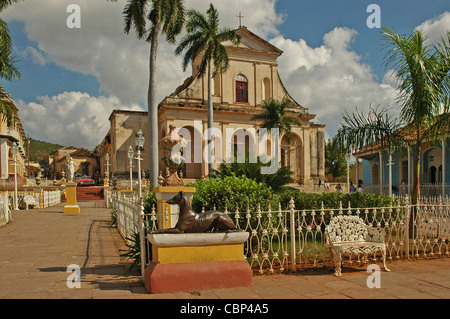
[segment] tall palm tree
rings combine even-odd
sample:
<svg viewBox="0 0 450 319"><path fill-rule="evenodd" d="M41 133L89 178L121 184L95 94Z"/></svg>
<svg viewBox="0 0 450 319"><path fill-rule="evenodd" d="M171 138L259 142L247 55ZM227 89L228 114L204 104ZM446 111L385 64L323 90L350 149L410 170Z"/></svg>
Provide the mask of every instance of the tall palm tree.
<svg viewBox="0 0 450 319"><path fill-rule="evenodd" d="M294 117L286 114L288 108L291 106L292 102L285 96L281 101L273 98L268 99L264 100L260 106L262 108L262 112L250 118L255 121L263 121L261 127L265 128L269 131L274 128L279 128L280 137L284 132L289 141L292 131L292 126L295 125L301 126L301 121Z"/></svg>
<svg viewBox="0 0 450 319"><path fill-rule="evenodd" d="M188 19L186 25L187 34L182 40L174 52L178 55L187 49L183 61L183 69L185 72L189 64L198 57L202 56L197 76L202 78L207 71L208 84L208 155L212 152L211 130L213 126L212 78L217 74L221 74L229 68L229 59L225 48L221 43L230 40L236 47L240 41L240 36L233 30L226 28L219 29L219 13L211 3L206 13L206 16L195 10L191 10L187 13ZM208 169L208 174L211 174L213 164L211 158L209 158Z"/></svg>
<svg viewBox="0 0 450 319"><path fill-rule="evenodd" d="M139 39L144 39L150 43L150 48L149 69L150 73L147 102L148 103L150 159L150 180L152 185L158 185L159 157L158 120L158 107L156 97L157 88L156 73L156 60L159 34L164 34L168 42L172 44L176 42L176 38L181 32L183 28L185 20L185 12L183 0L128 0L123 12L125 23L124 32L128 34L133 26Z"/></svg>
<svg viewBox="0 0 450 319"><path fill-rule="evenodd" d="M377 143L381 149L403 144L411 148L414 155L414 177L412 194L412 203L415 204L420 196L420 167L421 147L422 143L428 140L435 140L448 134L448 126L450 106L449 100L450 84L450 31L447 35L447 39L443 38L439 44L432 46L426 43L426 38L420 31L416 31L410 35L400 35L384 27L383 34L386 44L386 67L395 70L398 84L397 102L401 105L400 118L396 119L387 113L386 109L378 110L370 109L368 117L358 111L351 115L343 115L344 122L338 132L337 137L347 148L360 149L366 145Z"/></svg>
<svg viewBox="0 0 450 319"><path fill-rule="evenodd" d="M6 21L0 18L0 78L10 81L19 80L21 77L21 73L15 64L17 62L12 53L12 49L13 47L9 29ZM8 127L12 124L12 120L15 115L15 107L12 101L4 90L0 84L0 112L6 119ZM1 12L12 4L20 0L0 0L0 12Z"/></svg>

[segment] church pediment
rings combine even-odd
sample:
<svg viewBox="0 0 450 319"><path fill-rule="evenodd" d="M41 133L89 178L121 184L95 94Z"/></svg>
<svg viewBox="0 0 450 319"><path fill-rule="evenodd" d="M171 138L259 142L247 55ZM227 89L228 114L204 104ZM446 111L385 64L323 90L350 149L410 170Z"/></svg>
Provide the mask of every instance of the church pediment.
<svg viewBox="0 0 450 319"><path fill-rule="evenodd" d="M274 54L278 56L284 52L250 31L244 26L239 28L236 32L241 36L240 45L239 43L238 48L269 53ZM230 41L226 41L222 43L224 46L235 47L235 45Z"/></svg>

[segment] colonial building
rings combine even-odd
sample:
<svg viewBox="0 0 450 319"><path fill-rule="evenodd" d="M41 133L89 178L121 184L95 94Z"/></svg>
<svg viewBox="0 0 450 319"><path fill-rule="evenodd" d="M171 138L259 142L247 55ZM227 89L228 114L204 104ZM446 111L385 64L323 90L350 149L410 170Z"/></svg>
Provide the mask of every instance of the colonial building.
<svg viewBox="0 0 450 319"><path fill-rule="evenodd" d="M224 160L230 159L230 153L241 147L259 154L263 153L260 147L257 133L262 123L250 119L256 114L261 113L260 103L264 100L272 98L278 100L287 98L292 102L287 114L301 120L301 126L293 126L291 137L279 136L277 143L272 144L270 136L266 145L268 156L272 156L272 148L277 147L278 158L277 162L291 167L296 183L309 184L320 178L324 178L325 170L325 157L324 126L313 122L315 115L309 113L308 109L301 105L290 96L280 78L277 59L283 52L244 27L240 27L237 32L241 37L241 42L237 48L230 42L224 42L228 53L230 66L227 71L214 77L212 88L214 115L215 142L215 168ZM186 163L183 171L185 179L198 179L208 175L208 163L204 160L207 147L206 141L208 92L207 76L197 77L200 59L196 59L192 64L192 74L171 94L160 102L158 114L159 118L159 140L165 137L174 126L187 143L185 154L189 153L190 160ZM146 136L148 133L147 112L113 111L110 117L112 127L98 149L103 172L105 164L104 155L109 152L111 160L111 171L115 174L130 174L127 153L129 146L134 146L134 135L140 127ZM144 170L148 167L148 139L147 137L142 166ZM165 157L164 151L160 148L160 158ZM160 162L160 171L164 172L164 166Z"/></svg>
<svg viewBox="0 0 450 319"><path fill-rule="evenodd" d="M411 149L404 147L399 147L394 151L390 161L387 151L375 146L367 146L360 151L354 154L357 162L361 161L363 169L362 175L357 178L362 182L364 190L371 192L389 194L389 181L391 178L393 193L402 195L411 194L413 185L414 173L414 155ZM450 138L444 138L439 140L423 142L421 146L420 171L421 195L427 196L450 195ZM389 166L391 166L391 174L389 174Z"/></svg>
<svg viewBox="0 0 450 319"><path fill-rule="evenodd" d="M18 151L16 157L16 165L17 163L16 171L19 177L26 177L26 172L25 168L26 164L26 151L24 141L25 143L26 137L18 114L18 110L9 96L7 96L8 101L13 108L14 115L10 124L8 127L6 118L0 113L0 169L1 179L5 180L14 176L14 158L12 150L13 144L17 143ZM19 182L22 183L22 178L19 178Z"/></svg>
<svg viewBox="0 0 450 319"><path fill-rule="evenodd" d="M54 172L56 178L62 178L62 172L66 170L67 157L69 154L75 163L75 173L80 175L84 175L88 176L95 177L96 173L98 170L98 162L96 154L86 149L72 146L68 146L62 148L58 150L53 154L49 160L49 166L52 173Z"/></svg>

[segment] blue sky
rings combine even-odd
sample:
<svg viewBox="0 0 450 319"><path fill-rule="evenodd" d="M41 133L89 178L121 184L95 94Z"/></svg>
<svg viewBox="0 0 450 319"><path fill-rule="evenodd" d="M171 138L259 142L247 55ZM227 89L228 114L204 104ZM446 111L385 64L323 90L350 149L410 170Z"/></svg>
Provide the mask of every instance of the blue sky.
<svg viewBox="0 0 450 319"><path fill-rule="evenodd" d="M98 80L93 75L84 75L78 72L74 72L67 69L52 62L48 62L48 64L42 65L38 64L30 58L24 57L21 52L25 51L27 47L37 47L37 43L28 39L24 31L24 22L12 21L8 25L13 36L14 50L16 56L19 61L17 65L20 69L23 78L17 82L7 82L3 83L5 88L9 91L15 100L20 99L26 102L36 102L36 97L46 95L52 96L65 91L78 91L85 92L93 96L98 96L100 93Z"/></svg>
<svg viewBox="0 0 450 319"><path fill-rule="evenodd" d="M92 148L100 142L109 127L108 117L113 109L147 109L145 104L148 81L148 47L145 42L137 40L134 34L124 35L121 13L126 0L113 3L102 0L67 0L53 1L25 1L9 8L2 14L8 22L13 37L15 54L20 61L18 65L23 75L22 81L14 83L4 81L0 82L12 96L20 110L20 115L25 131L35 138L57 143ZM290 94L301 104L317 115L317 122L326 125L327 135L333 137L340 123L336 120L346 109L350 110L356 106L362 110L370 104L392 104L395 89L386 75L384 64L380 29L367 27L366 21L370 13L366 12L368 4L379 4L382 26L394 28L400 33L410 33L419 26L430 32L433 39L450 29L450 0L409 1L315 0L298 1L294 0L212 0L219 10L222 26L238 27L237 14L242 11L244 25L285 52L279 59L279 73ZM158 55L158 99L160 100L175 90L188 75L181 70L181 58L173 55L174 48L161 40ZM81 6L81 29L68 29L65 24L68 15L66 8L72 2ZM186 6L204 11L209 2L201 0L186 0ZM68 120L72 129L67 131Z"/></svg>
<svg viewBox="0 0 450 319"><path fill-rule="evenodd" d="M370 14L365 11L370 4L378 4L381 11L381 27L395 28L399 33L412 33L415 28L425 21L437 17L446 11L450 11L450 1L446 0L371 0L367 1L359 0L305 0L301 1L291 0L281 0L276 3L276 10L285 15L284 23L279 26L279 30L285 37L293 39L303 38L309 45L314 47L322 45L322 36L337 26L350 28L356 30L359 34L355 37L352 47L361 56L363 61L371 65L381 80L385 71L383 58L384 54L382 49L383 41L380 29L367 27L366 21Z"/></svg>

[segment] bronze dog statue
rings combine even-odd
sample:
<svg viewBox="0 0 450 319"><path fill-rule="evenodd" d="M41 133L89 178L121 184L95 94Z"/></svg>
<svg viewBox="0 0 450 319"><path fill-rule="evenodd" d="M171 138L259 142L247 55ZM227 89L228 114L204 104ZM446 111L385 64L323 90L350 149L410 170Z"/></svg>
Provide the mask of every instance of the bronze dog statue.
<svg viewBox="0 0 450 319"><path fill-rule="evenodd" d="M214 230L216 232L241 231L236 226L231 218L226 214L222 212L213 210L214 211L208 211L200 214L193 211L187 198L182 191L171 199L166 202L169 204L178 204L180 208L178 221L174 228L157 230L151 233L201 233Z"/></svg>

